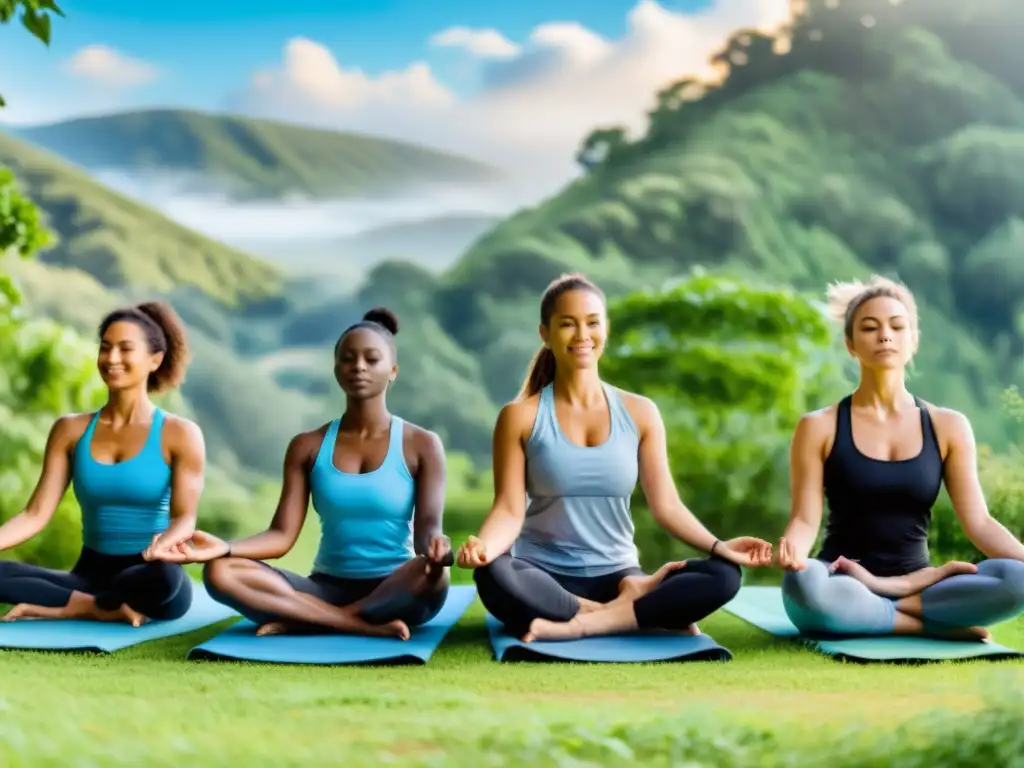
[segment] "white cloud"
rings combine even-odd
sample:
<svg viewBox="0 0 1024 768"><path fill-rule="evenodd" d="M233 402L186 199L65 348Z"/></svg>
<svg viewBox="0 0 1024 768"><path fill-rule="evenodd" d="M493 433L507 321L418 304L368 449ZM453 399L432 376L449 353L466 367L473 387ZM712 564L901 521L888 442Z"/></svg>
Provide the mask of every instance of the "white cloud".
<svg viewBox="0 0 1024 768"><path fill-rule="evenodd" d="M144 61L132 58L104 45L90 45L81 49L65 62L65 68L73 75L95 81L103 85L116 88L126 88L150 83L159 76L159 70L154 66Z"/></svg>
<svg viewBox="0 0 1024 768"><path fill-rule="evenodd" d="M515 57L519 52L519 46L509 40L497 30L491 29L471 29L467 27L458 26L449 28L434 35L430 40L431 44L438 47L460 48L479 58L496 59L505 59Z"/></svg>
<svg viewBox="0 0 1024 768"><path fill-rule="evenodd" d="M481 89L470 97L458 98L436 79L426 64L416 62L403 71L370 77L357 70L345 69L326 48L306 39L288 42L281 67L256 75L245 90L233 99L230 107L258 114L424 142L453 151L480 156L543 177L542 184L560 183L574 170L572 156L584 136L597 125L623 124L633 130L642 130L656 91L678 78L713 74L709 60L738 29L773 29L790 17L789 0L717 0L697 13L671 12L653 0L639 0L627 16L627 32L619 39L606 39L574 21L538 25L515 53L480 62ZM448 44L485 49L480 32L457 27L439 34Z"/></svg>

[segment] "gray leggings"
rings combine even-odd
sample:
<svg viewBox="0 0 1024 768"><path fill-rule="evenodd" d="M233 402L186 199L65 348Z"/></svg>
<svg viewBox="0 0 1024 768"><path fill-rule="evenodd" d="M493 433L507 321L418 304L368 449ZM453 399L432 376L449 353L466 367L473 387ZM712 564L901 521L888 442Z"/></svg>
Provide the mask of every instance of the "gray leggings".
<svg viewBox="0 0 1024 768"><path fill-rule="evenodd" d="M864 584L845 574L830 574L826 562L808 559L806 571L786 572L782 584L782 597L787 614L798 630L810 634L853 635L884 635L893 633L897 600L873 594ZM1024 612L1024 562L1010 559L990 559L979 563L977 573L949 577L921 591L922 619L926 627L945 628L986 627L1011 619Z"/></svg>

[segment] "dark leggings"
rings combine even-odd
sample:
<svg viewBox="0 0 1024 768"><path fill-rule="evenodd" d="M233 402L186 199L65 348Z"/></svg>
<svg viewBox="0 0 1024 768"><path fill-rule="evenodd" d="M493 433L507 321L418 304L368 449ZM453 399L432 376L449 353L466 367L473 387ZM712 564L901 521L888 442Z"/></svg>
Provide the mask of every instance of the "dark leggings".
<svg viewBox="0 0 1024 768"><path fill-rule="evenodd" d="M179 618L187 612L192 602L192 583L182 566L164 562L146 562L141 555L106 555L84 547L72 571L61 571L14 561L0 561L0 602L13 605L23 603L58 609L67 605L73 591L94 595L99 610L114 610L125 604L149 619L168 620Z"/></svg>
<svg viewBox="0 0 1024 768"><path fill-rule="evenodd" d="M632 568L597 577L571 577L550 573L526 561L504 554L488 565L474 570L474 578L481 601L490 613L503 623L509 632L518 636L524 634L533 620L537 618L563 622L572 619L580 610L579 598L607 604L617 597L622 578L644 574L640 569ZM736 595L741 585L740 567L720 558L687 560L685 568L672 572L650 592L635 601L633 608L639 629L680 630L718 610Z"/></svg>
<svg viewBox="0 0 1024 768"><path fill-rule="evenodd" d="M389 577L354 579L335 577L320 573L313 573L308 577L258 561L252 561L278 574L296 591L312 595L334 606L343 607L367 598ZM415 595L408 591L401 590L394 593L387 599L368 606L360 613L360 618L371 624L383 624L399 619L410 627L422 625L431 620L444 606L449 591L446 587L421 595ZM220 582L216 569L208 567L204 569L204 582L208 592L215 600L233 609L246 618L259 625L280 620L280 617L257 610L239 601Z"/></svg>

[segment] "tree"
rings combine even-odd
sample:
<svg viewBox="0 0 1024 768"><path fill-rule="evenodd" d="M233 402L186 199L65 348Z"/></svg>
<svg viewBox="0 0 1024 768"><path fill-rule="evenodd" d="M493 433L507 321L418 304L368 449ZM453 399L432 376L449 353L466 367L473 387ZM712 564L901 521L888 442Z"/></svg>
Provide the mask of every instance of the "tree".
<svg viewBox="0 0 1024 768"><path fill-rule="evenodd" d="M10 23L20 7L21 11L20 20L25 29L45 45L49 45L51 37L52 15L64 16L62 9L52 0L0 0L0 24ZM6 105L2 95L0 95L0 108Z"/></svg>
<svg viewBox="0 0 1024 768"><path fill-rule="evenodd" d="M720 535L758 534L773 538L782 530L787 514L787 445L799 416L835 396L841 386L832 330L819 306L789 289L758 287L697 270L685 279L659 292L636 292L610 305L610 338L602 370L611 383L652 398L659 405L668 433L670 464L683 500ZM643 555L662 560L673 556L669 537L638 515L637 522Z"/></svg>
<svg viewBox="0 0 1024 768"><path fill-rule="evenodd" d="M616 126L597 129L587 136L576 156L576 161L586 171L590 171L604 163L610 163L618 153L629 146L626 128Z"/></svg>

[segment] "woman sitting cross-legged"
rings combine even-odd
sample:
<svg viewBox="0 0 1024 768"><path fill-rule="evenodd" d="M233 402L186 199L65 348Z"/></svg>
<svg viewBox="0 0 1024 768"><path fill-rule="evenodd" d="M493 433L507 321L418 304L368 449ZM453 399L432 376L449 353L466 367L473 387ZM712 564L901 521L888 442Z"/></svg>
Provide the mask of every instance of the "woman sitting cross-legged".
<svg viewBox="0 0 1024 768"><path fill-rule="evenodd" d="M654 402L603 383L597 371L608 330L603 293L580 275L568 275L551 283L541 302L540 333L545 345L534 361L519 399L501 410L494 433L495 500L478 536L471 537L458 551L458 565L472 569L482 603L512 633L527 641L572 639L586 636L656 629L696 634L698 621L725 605L741 588L740 566L763 566L771 563L771 544L748 536L720 542L680 502L668 465L665 428ZM668 564L649 576L640 569L629 502L638 481L659 524L676 537L711 556Z"/></svg>
<svg viewBox="0 0 1024 768"><path fill-rule="evenodd" d="M335 375L347 398L344 415L318 429L296 435L285 455L283 486L278 507L268 530L230 544L201 530L175 552L161 555L174 562L205 562L204 579L210 595L259 625L258 634L337 632L409 639L409 627L427 623L444 606L449 586L450 541L442 534L441 524L445 495L445 454L438 436L387 412L385 394L397 374L397 319L389 310L375 309L343 333L335 347ZM312 572L308 577L268 565L264 560L280 558L293 548L304 523L310 498L321 520L322 536Z"/></svg>
<svg viewBox="0 0 1024 768"><path fill-rule="evenodd" d="M784 569L783 602L791 621L805 633L836 635L927 635L946 639L989 640L988 626L1016 617L1024 611L1024 545L989 513L977 475L975 442L968 420L958 412L928 404L906 391L904 371L918 345L918 319L913 298L905 286L877 277L871 283L834 286L831 293L835 316L843 321L847 349L860 363L861 378L857 389L838 404L803 416L794 434L791 453L793 493L791 519L778 548L778 564ZM931 566L928 539L932 508L944 482L966 537L989 558L977 564L962 562ZM830 508L821 551L812 559L807 559L820 527L825 499Z"/></svg>

